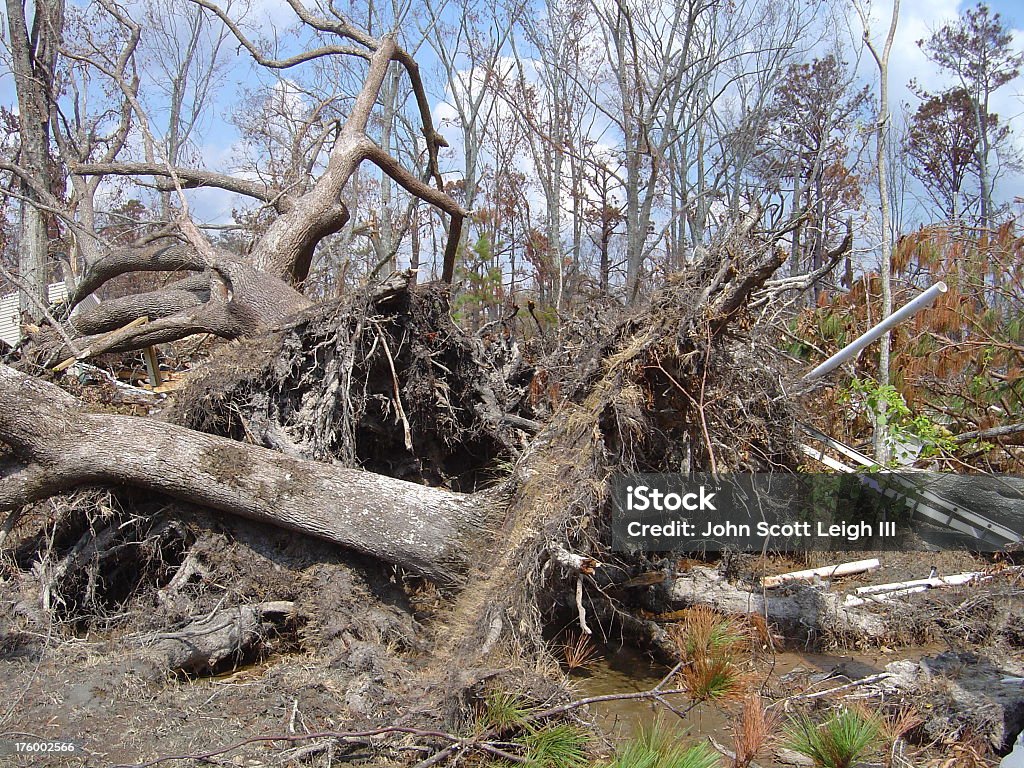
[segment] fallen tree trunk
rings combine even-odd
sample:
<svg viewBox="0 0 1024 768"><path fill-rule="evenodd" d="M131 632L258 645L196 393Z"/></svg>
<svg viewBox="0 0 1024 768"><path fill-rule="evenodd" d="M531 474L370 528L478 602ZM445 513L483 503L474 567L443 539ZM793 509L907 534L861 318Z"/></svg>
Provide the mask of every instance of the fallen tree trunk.
<svg viewBox="0 0 1024 768"><path fill-rule="evenodd" d="M767 595L731 584L715 570L697 567L680 576L667 591L667 599L673 603L687 606L700 604L709 605L722 612L734 614L758 614L777 627L786 638L801 639L809 633L823 633L838 637L866 640L882 640L892 631L884 618L865 611L855 611L837 595L803 585L795 587L791 593L783 596Z"/></svg>
<svg viewBox="0 0 1024 768"><path fill-rule="evenodd" d="M18 462L9 462L0 481L0 509L13 509L77 485L99 483L135 486L338 543L440 582L453 582L466 563L472 542L485 531L492 498L484 494L463 495L370 473L292 457L267 449L144 418L87 412L82 403L59 388L0 365L0 439L12 448Z"/></svg>

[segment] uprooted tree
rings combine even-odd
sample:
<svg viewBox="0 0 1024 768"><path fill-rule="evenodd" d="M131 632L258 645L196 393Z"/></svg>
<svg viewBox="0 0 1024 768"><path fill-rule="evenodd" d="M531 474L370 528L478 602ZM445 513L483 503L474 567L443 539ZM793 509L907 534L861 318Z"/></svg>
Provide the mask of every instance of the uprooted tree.
<svg viewBox="0 0 1024 768"><path fill-rule="evenodd" d="M622 470L754 470L795 465L788 403L770 362L739 340L749 326L748 306L786 258L777 241L796 221L762 232L757 209L721 232L713 248L628 317L593 324L576 341L577 366L569 375L541 359L525 362L512 333L470 338L449 317L448 290L465 210L443 190L436 160L440 145L414 62L391 38L373 39L339 18L320 18L293 0L289 3L306 25L342 41L287 60L267 59L221 8L194 0L219 17L261 64L279 69L333 53L361 57L369 63L365 81L335 141L322 174L301 193L161 162L155 154L145 163L81 163L68 169L79 176L120 174L159 177L166 189L217 186L261 199L278 213L246 259L217 250L184 215L166 240L113 250L92 263L70 298L68 310L115 276L135 271L188 272L165 288L104 302L70 319L71 332L35 334L18 365L0 366L0 439L6 447L0 482L0 509L9 511L0 538L16 540L16 559L26 563L47 546L51 560L36 569L44 610L86 603L104 590L127 598L140 575L121 572L123 554L144 544L175 554L172 575L157 578L160 600L182 599L177 630L152 642L166 668L188 672L207 670L256 641L277 616L321 617L308 595L274 594L228 606L188 601L183 585L216 567L207 537L220 512L328 542L437 584L453 599L445 617L434 627L423 698L453 706L462 692L486 677L493 654L543 655L541 604L572 604L585 626L585 604L602 620L626 622L602 596L614 577L594 574L594 556L604 556L607 476ZM320 242L349 218L340 194L364 160L375 163L406 190L449 215L442 284L415 286L409 274L396 274L355 299L314 304L300 292ZM157 418L109 413L47 378L29 374L33 364L64 371L75 360L180 340L203 332L227 339ZM426 152L425 182L370 140L366 128L386 74L393 65L407 73L419 107ZM124 489L135 508L111 519L87 512L49 521L40 501L97 487ZM145 120L125 73L111 70L137 120ZM639 621L628 629L657 643L657 628ZM421 703L424 723L447 714ZM823 266L834 264L851 245L848 238ZM172 520L179 514L192 520L188 533ZM168 500L153 511L151 498Z"/></svg>
<svg viewBox="0 0 1024 768"><path fill-rule="evenodd" d="M269 328L220 349L160 420L95 412L59 387L4 366L1 377L0 436L13 453L6 462L0 504L16 513L28 503L82 485L130 486L333 542L458 591L450 621L459 631L436 637L439 679L452 673L443 660L459 658L460 686L475 682L474 670L506 643L542 654L540 596L567 580L589 579L588 558L604 552L605 479L615 471L681 468L716 471L794 466L790 412L768 361L732 341L748 315L746 305L783 260L783 252L766 235L739 228L707 260L673 280L648 306L618 322L601 340L588 340L577 374L561 383L567 393L551 416L522 395L537 372L512 359L504 366L450 322L444 286L410 287L407 275L397 275L361 301L307 308ZM235 652L247 633L241 629L201 655L168 653L171 667L195 671ZM88 526L56 572L66 579L68 567L95 567L82 550L113 546ZM497 458L515 462L506 480L485 478ZM259 623L260 606L250 605L233 620ZM184 634L208 636L201 621ZM656 629L639 624L629 630L648 635ZM424 484L439 483L472 491L458 492Z"/></svg>
<svg viewBox="0 0 1024 768"><path fill-rule="evenodd" d="M371 161L413 195L449 214L442 280L450 282L464 217L468 213L445 192L437 163L438 148L447 144L434 127L416 63L390 36L375 40L343 20L317 17L298 3L290 3L301 19L312 28L345 41L282 61L264 58L223 10L210 3L198 3L218 15L263 66L282 69L335 53L367 59L369 69L347 119L340 126L322 174L301 194L232 176L176 166L158 158L151 135L147 143L147 163L75 163L68 169L75 176L146 175L161 177L170 188L217 187L252 197L272 206L277 216L244 260L215 249L191 223L184 220L178 232L185 245L161 244L115 250L91 264L68 302L70 309L114 277L134 271L183 271L196 273L157 291L110 301L77 315L74 325L79 334L75 354L130 350L172 341L201 332L231 339L252 334L311 304L297 289L308 275L316 247L324 238L339 231L351 218L341 194L363 161ZM423 179L404 167L369 137L367 127L385 78L393 65L402 67L409 78L419 111L427 158ZM137 82L129 84L123 72L107 70L125 94L127 105L144 128L146 117L136 98ZM135 29L134 23L112 4L108 9L128 28ZM90 335L103 334L102 346L97 347ZM149 321L143 325L130 325L144 316Z"/></svg>

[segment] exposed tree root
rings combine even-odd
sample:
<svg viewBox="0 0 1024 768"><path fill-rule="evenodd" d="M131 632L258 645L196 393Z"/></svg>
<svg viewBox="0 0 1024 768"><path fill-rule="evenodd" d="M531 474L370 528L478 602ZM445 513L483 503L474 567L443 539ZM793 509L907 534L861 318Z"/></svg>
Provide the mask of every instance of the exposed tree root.
<svg viewBox="0 0 1024 768"><path fill-rule="evenodd" d="M608 477L615 472L654 470L750 470L796 466L791 421L784 396L766 364L756 369L752 357L730 338L744 323L742 309L746 297L776 268L782 255L770 244L754 244L741 235L722 248L730 256L679 278L654 297L650 305L614 328L576 380L563 388L572 392L518 462L508 492L512 501L494 543L468 578L475 588L462 591L449 616L438 627L432 666L447 691L470 688L497 664L543 671L548 652L542 636L544 612L585 584L585 601L601 615L619 611L606 588L630 577L630 563L617 564L605 548L609 519L606 492ZM610 565L585 578L553 557L561 548ZM734 386L733 376L745 377L743 388Z"/></svg>
<svg viewBox="0 0 1024 768"><path fill-rule="evenodd" d="M435 285L411 289L409 273L393 277L356 305L332 304L312 310L279 330L222 350L178 397L168 419L188 427L261 444L296 456L337 462L403 479L469 491L494 484L501 476L496 464L521 452L524 436L506 417L515 394L489 364L479 345L450 321L446 289Z"/></svg>
<svg viewBox="0 0 1024 768"><path fill-rule="evenodd" d="M191 674L207 673L224 661L245 656L272 628L272 621L275 617L286 618L292 613L295 607L292 601L277 601L220 609L173 632L162 632L148 639L147 650L159 657L167 670Z"/></svg>
<svg viewBox="0 0 1024 768"><path fill-rule="evenodd" d="M783 259L773 242L755 241L742 232L721 246L718 256L671 282L649 305L606 331L576 375L523 361L515 344L489 338L489 347L461 332L450 320L446 292L433 286L410 289L408 276L395 276L362 301L306 309L260 334L223 346L165 414L163 423L89 411L77 399L7 368L1 371L6 405L0 405L0 436L14 451L0 494L9 507L84 483L113 482L301 533L341 544L373 560L346 553L346 566L315 568L308 559L281 563L281 576L257 566L260 540L291 535L204 512L197 527L178 502L162 519L183 521L172 567L120 603L125 613L138 612L142 599L156 606L138 652L167 668L199 673L261 649L271 624L262 606L289 603L301 647L328 654L346 673L340 695L349 714L379 726L388 707L398 707L415 727L449 732L472 719L475 705L491 687L543 692L543 698L565 702L542 631L548 615L567 606L586 627L605 634L614 625L656 645L658 632L619 585L660 565L608 553L608 476L623 471L725 471L791 468L796 464L788 401L770 362L743 336L748 324L743 303ZM417 588L409 573L465 588L430 612L430 627L415 625L408 604L361 591L352 567L372 568L374 584ZM47 567L77 572L115 547L116 519L91 536L72 525ZM15 542L27 552L48 532L37 516ZM221 525L253 535L225 550L214 545ZM360 599L374 619L354 620L353 609ZM78 602L69 604L69 618L81 613ZM319 548L316 558L342 556ZM405 678L416 665L415 685Z"/></svg>

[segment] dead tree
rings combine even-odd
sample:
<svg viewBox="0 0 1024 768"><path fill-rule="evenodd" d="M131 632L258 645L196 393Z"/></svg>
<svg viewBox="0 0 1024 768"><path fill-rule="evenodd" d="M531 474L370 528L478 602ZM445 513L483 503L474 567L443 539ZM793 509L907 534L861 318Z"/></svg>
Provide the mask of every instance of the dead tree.
<svg viewBox="0 0 1024 768"><path fill-rule="evenodd" d="M0 509L9 510L82 484L101 483L132 485L335 542L440 581L449 583L466 564L469 541L481 537L487 520L487 497L456 494L375 474L292 457L267 449L143 418L86 412L81 403L60 388L0 365L0 438L19 458L4 466L0 489Z"/></svg>
<svg viewBox="0 0 1024 768"><path fill-rule="evenodd" d="M107 302L76 320L77 329L84 336L124 329L111 343L108 338L101 349L129 350L205 332L229 339L251 334L310 304L289 285L299 287L308 275L317 244L346 225L351 215L340 196L362 161L374 163L411 194L450 215L442 278L450 283L463 219L469 213L445 192L437 163L438 149L447 143L433 127L429 106L416 63L391 37L372 38L342 18L319 17L295 0L288 1L301 21L321 34L333 35L339 42L285 59L266 58L224 10L207 0L193 0L220 19L260 65L282 70L328 55L347 55L367 60L368 72L347 119L341 126L321 176L301 195L225 174L174 166L155 157L144 163L74 163L70 171L81 177L116 175L158 177L173 188L217 187L252 197L272 206L278 215L244 261L212 248L188 221L181 226L186 244L115 251L93 264L68 303L72 307L115 275L136 271L185 270L198 273L158 291ZM407 74L418 108L428 161L422 179L406 168L371 139L366 128L388 71L398 66ZM109 68L106 74L114 79L134 106L137 121L145 129L145 117L133 90L137 86ZM107 9L129 27L135 23L112 4ZM83 350L103 351L86 338L78 346ZM149 322L126 328L130 322L145 317Z"/></svg>
<svg viewBox="0 0 1024 768"><path fill-rule="evenodd" d="M420 180L380 150L366 135L369 116L389 66L405 67L420 106L430 176L439 184L435 152L443 140L434 132L415 65L392 39L372 40L341 20L317 18L296 0L287 1L304 22L345 42L286 60L266 59L221 10L204 0L193 0L218 16L264 66L283 68L327 54L352 54L369 60L368 76L319 179L299 197L227 176L158 164L78 166L76 174L147 174L163 177L173 186L212 185L244 192L274 205L279 215L246 261L213 249L186 218L179 223L185 243L115 251L93 264L72 298L74 304L116 275L137 270L190 272L164 290L108 301L76 318L78 358L109 349L127 350L203 332L244 341L218 348L207 370L224 360L234 369L233 348L263 359L248 368L294 370L293 361L312 358L323 367L298 371L298 377L324 390L296 402L291 379L260 388L260 397L229 406L260 408L264 426L228 436L158 420L100 412L56 385L0 365L0 510L9 511L0 534L26 540L14 520L32 502L84 486L127 487L334 543L444 585L463 585L446 606L446 617L417 640L433 651L417 673L423 692L392 692L400 707L425 721L445 717L443 708L490 674L494 651L543 655L541 591L575 595L577 607L600 605L602 586L582 564L597 561L609 474L684 466L694 471L755 470L792 463L785 398L770 370L749 359L737 361L729 336L749 323L746 305L784 260L778 232L754 233L761 211L754 210L689 270L673 278L649 302L610 328L600 329L564 385L553 417L539 425L533 413L512 411L479 379L462 385L463 399L452 396L461 367L453 364L447 339L457 335L442 289L429 327L399 329L405 355L415 358L403 368L391 351L396 337L362 315L337 320L332 306L315 307L299 290L319 242L349 218L339 196L361 160L374 162L414 195L451 215L443 276L451 277L463 209L440 190ZM411 482L357 468L361 456L349 461L330 452L338 400L376 378L375 401L410 448L410 417L402 410L400 373L420 365L426 385L408 392L427 420L474 412L476 422L523 427L517 447L498 436L494 453L514 467L484 490L464 494ZM314 584L294 582L288 595L278 591L202 610L185 596L186 615L177 632L161 632L154 649L167 667L198 673L255 641L271 618L296 611L310 621L329 612ZM304 347L312 316L349 324L327 345L320 336ZM363 340L376 374L352 382L353 338ZM477 340L464 340L462 366L479 371L488 364ZM193 548L178 564L174 581L186 583L215 559L187 567ZM439 453L461 450L455 430L432 446ZM279 423L286 406L311 430ZM74 540L96 539L89 521L74 530ZM275 355L290 344L302 350L275 367ZM57 567L83 558L73 542ZM207 390L213 400L231 389L214 380ZM119 525L102 527L113 538Z"/></svg>

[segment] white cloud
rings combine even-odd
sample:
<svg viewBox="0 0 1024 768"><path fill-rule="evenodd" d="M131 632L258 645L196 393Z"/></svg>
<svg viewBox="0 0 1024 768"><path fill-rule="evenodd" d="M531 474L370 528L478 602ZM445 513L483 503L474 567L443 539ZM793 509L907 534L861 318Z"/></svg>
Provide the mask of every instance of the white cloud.
<svg viewBox="0 0 1024 768"><path fill-rule="evenodd" d="M907 87L912 79L924 90L935 92L956 85L954 76L944 72L926 57L917 42L928 37L944 25L955 20L976 3L954 0L903 0L889 64L890 107L894 115L902 114L901 104L906 104L914 111L920 99ZM1024 122L1022 118L1024 85L1024 76L1006 86L995 94L991 107L1013 130L1016 147L1024 154ZM873 7L871 28L873 41L880 48L887 33L892 9L892 0L883 0ZM997 181L997 196L1003 200L1024 195L1024 175L1008 172ZM861 61L860 75L868 82L877 83L877 70L874 60L866 54ZM1024 51L1024 30L1015 29L1013 42L1015 49ZM851 14L851 24L859 31L859 21ZM1013 21L1003 13L1004 21ZM995 3L994 10L999 11L999 4Z"/></svg>
<svg viewBox="0 0 1024 768"><path fill-rule="evenodd" d="M250 199L225 190L213 188L200 188L200 189L186 191L190 213L195 221L205 224L221 224L232 223L232 209L246 204Z"/></svg>
<svg viewBox="0 0 1024 768"><path fill-rule="evenodd" d="M893 95L909 101L912 94L904 89L913 78L925 89L933 90L948 85L948 81L927 58L918 44L918 40L925 40L935 31L958 17L956 0L941 0L929 2L925 0L912 0L902 7L891 57L891 77L893 85L897 86Z"/></svg>

